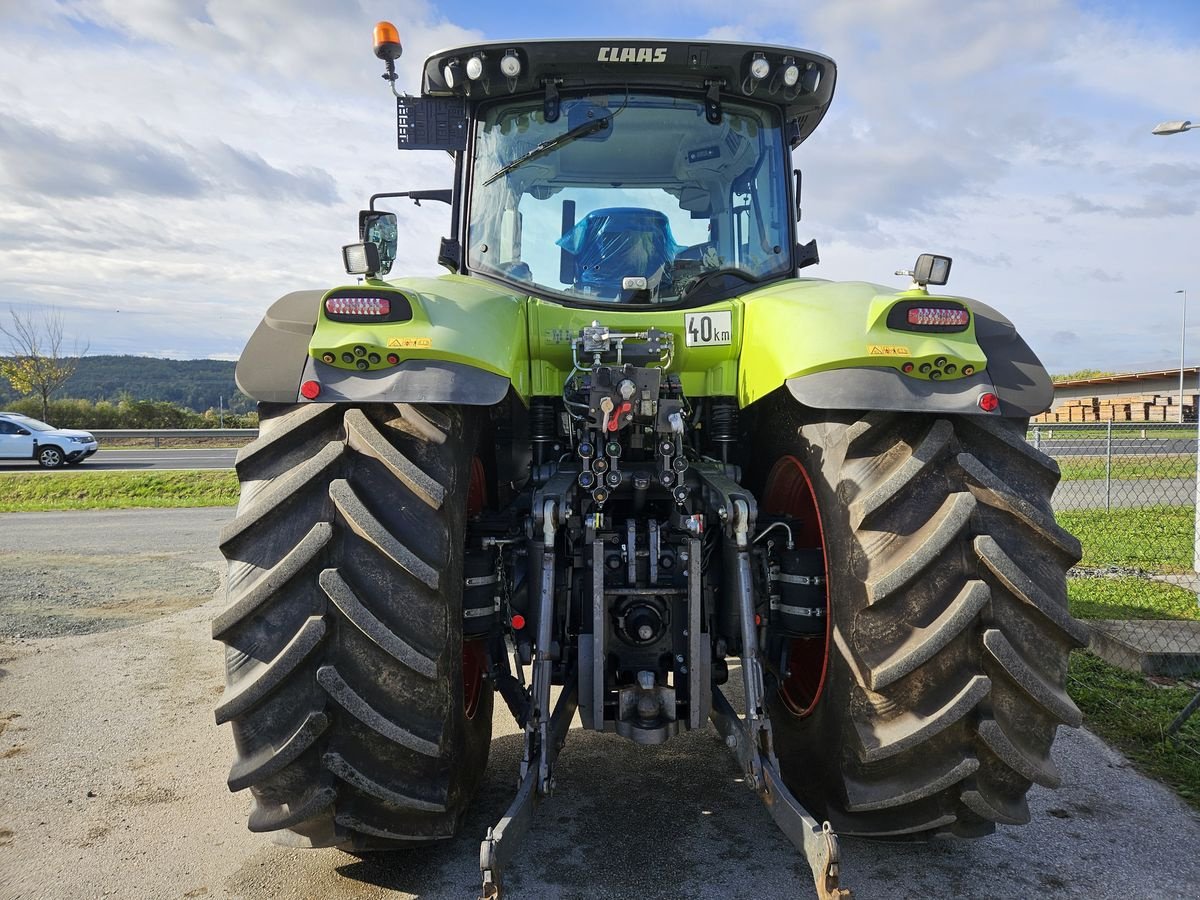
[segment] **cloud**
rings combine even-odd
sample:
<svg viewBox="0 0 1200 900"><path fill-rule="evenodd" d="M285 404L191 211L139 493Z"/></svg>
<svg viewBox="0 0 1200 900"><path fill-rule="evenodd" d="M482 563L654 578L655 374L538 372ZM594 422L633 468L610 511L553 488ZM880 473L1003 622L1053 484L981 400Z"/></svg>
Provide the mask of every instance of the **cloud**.
<svg viewBox="0 0 1200 900"><path fill-rule="evenodd" d="M1168 217L1191 217L1198 209L1197 201L1194 197L1161 191L1155 191L1133 202L1115 203L1099 203L1087 198L1076 195L1069 195L1064 198L1068 213L1077 215L1096 214L1109 215L1124 219L1134 218L1159 220Z"/></svg>
<svg viewBox="0 0 1200 900"><path fill-rule="evenodd" d="M70 325L88 335L94 352L144 352L147 347L187 349L187 356L236 355L271 301L288 290L343 282L339 247L356 236L355 211L369 194L380 190L448 186L454 171L443 153L397 156L393 102L369 45L376 14L364 4L306 1L280 13L240 1L60 0L25 15L0 17L6 52L0 56L0 260L0 303L60 306ZM416 87L423 57L438 46L471 41L478 33L441 20L426 4L398 1L386 11L406 23L400 87ZM403 247L397 270L435 275L438 237L448 229L449 216L404 206L398 213L410 237Z"/></svg>
<svg viewBox="0 0 1200 900"><path fill-rule="evenodd" d="M0 162L6 187L10 190L50 198L84 198L131 194L153 197L195 197L203 188L203 184L195 175L184 156L172 149L122 135L106 129L88 138L68 138L52 130L0 114Z"/></svg>
<svg viewBox="0 0 1200 900"><path fill-rule="evenodd" d="M223 143L208 161L215 166L215 175L229 187L267 199L290 198L325 205L333 204L339 199L336 182L330 174L316 167L304 166L292 173L268 164L259 154L240 150Z"/></svg>
<svg viewBox="0 0 1200 900"><path fill-rule="evenodd" d="M1180 111L1190 109L1197 96L1196 48L1194 39L1164 26L1080 14L1074 18L1072 29L1061 36L1054 68L1063 78L1101 97L1125 101L1160 114L1150 125L1160 120L1180 117Z"/></svg>
<svg viewBox="0 0 1200 900"><path fill-rule="evenodd" d="M0 114L0 169L5 187L36 202L47 198L81 199L137 195L146 197L192 199L207 193L231 191L268 199L291 198L329 206L338 200L337 184L328 173L316 167L302 166L289 172L270 164L259 155L216 141L206 151L187 145L173 147L123 135L105 127L83 137L69 138L53 130Z"/></svg>
<svg viewBox="0 0 1200 900"><path fill-rule="evenodd" d="M1108 269L1095 268L1080 271L1084 277L1097 281L1107 283L1122 283L1126 281L1125 276L1121 272Z"/></svg>
<svg viewBox="0 0 1200 900"><path fill-rule="evenodd" d="M1191 186L1200 185L1200 164L1176 163L1164 163L1153 163L1141 169L1133 176L1141 181L1173 188L1185 188Z"/></svg>
<svg viewBox="0 0 1200 900"><path fill-rule="evenodd" d="M369 44L372 23L384 14L401 24L400 88L416 89L424 55L443 47L527 31L530 38L596 31L594 16L574 7L527 8L514 25L512 7L474 7L470 14L422 0L306 0L274 6L234 0L58 0L36 4L0 0L0 196L0 303L56 304L90 338L94 352L174 348L189 355L236 354L271 300L290 289L327 286L345 280L337 249L356 235L355 209L374 191L450 186L452 166L444 153L396 153L393 103ZM891 274L925 251L948 252L956 261L949 290L993 303L1015 322L1052 369L1121 368L1157 359L1179 313L1167 290L1194 284L1195 235L1200 233L1198 135L1153 137L1154 123L1191 114L1200 89L1200 39L1185 30L1171 34L1133 4L1118 22L1072 0L840 0L797 11L790 0L731 7L725 0L693 0L684 11L639 0L614 0L603 30L798 45L829 54L839 63L839 84L830 114L793 160L806 175L801 239L819 238L823 265L804 274L904 285ZM450 227L446 207L397 205L404 242L394 271L436 275L437 241ZM1138 286L1137 327L1128 322L1131 285ZM1067 320L1078 340L1060 338Z"/></svg>

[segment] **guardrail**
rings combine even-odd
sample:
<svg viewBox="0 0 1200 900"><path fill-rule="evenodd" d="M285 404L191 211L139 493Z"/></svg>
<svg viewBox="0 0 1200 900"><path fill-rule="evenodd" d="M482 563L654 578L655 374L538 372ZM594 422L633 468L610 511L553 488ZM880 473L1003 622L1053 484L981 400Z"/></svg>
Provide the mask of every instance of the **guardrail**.
<svg viewBox="0 0 1200 900"><path fill-rule="evenodd" d="M161 439L182 438L255 438L259 431L255 428L193 428L191 429L87 429L103 444L104 438L146 438L153 439L155 447L159 447Z"/></svg>

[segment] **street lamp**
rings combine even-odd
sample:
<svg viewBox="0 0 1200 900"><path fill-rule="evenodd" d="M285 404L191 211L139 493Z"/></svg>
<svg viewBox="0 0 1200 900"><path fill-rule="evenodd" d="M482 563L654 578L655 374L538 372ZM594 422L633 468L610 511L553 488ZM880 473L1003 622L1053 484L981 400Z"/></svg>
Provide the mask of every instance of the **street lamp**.
<svg viewBox="0 0 1200 900"><path fill-rule="evenodd" d="M1152 130L1152 133L1158 135L1168 135L1181 133L1199 128L1200 125L1194 124L1189 120L1180 120L1176 121L1170 121L1161 123Z"/></svg>
<svg viewBox="0 0 1200 900"><path fill-rule="evenodd" d="M1184 354L1186 343L1186 313L1187 293L1185 289L1175 291L1175 294L1183 294L1181 331L1181 348L1180 365L1179 388L1179 422L1183 424L1184 418Z"/></svg>
<svg viewBox="0 0 1200 900"><path fill-rule="evenodd" d="M1187 297L1186 290L1178 290L1174 293L1183 294L1183 324L1181 328L1181 349L1179 399L1179 422L1183 422L1184 351L1186 340L1186 305ZM1190 120L1178 120L1160 123L1151 132L1156 135L1173 135L1200 128L1200 125L1193 124ZM1198 562L1200 562L1200 532L1197 532L1197 541ZM1200 508L1198 508L1197 521L1200 526ZM1200 422L1200 414L1197 421Z"/></svg>

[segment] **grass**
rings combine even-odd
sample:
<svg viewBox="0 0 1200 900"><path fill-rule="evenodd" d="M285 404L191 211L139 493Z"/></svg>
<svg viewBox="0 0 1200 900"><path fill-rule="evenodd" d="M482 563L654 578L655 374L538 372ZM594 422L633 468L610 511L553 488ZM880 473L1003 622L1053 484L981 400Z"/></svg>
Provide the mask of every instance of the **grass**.
<svg viewBox="0 0 1200 900"><path fill-rule="evenodd" d="M1170 786L1192 805L1200 809L1200 713L1191 717L1173 738L1166 737L1166 729L1196 693L1196 684L1170 679L1153 679L1115 667L1087 651L1074 651L1069 662L1067 690L1083 713L1087 727L1125 754L1139 771ZM1068 595L1071 615L1081 619L1159 619L1200 621L1200 605L1194 592L1169 584L1132 576L1104 578L1069 578Z"/></svg>
<svg viewBox="0 0 1200 900"><path fill-rule="evenodd" d="M1194 551L1194 507L1158 506L1130 509L1060 511L1055 515L1058 523L1081 540L1085 554L1080 564L1088 567L1119 566L1133 567L1159 572L1183 572L1192 570Z"/></svg>
<svg viewBox="0 0 1200 900"><path fill-rule="evenodd" d="M0 474L0 512L17 512L92 509L235 506L238 496L237 476L232 470L202 471L15 473Z"/></svg>
<svg viewBox="0 0 1200 900"><path fill-rule="evenodd" d="M1114 480L1163 479L1194 479L1196 475L1196 461L1194 457L1185 455L1163 455L1163 456L1143 458L1137 457L1114 456L1108 474ZM1103 480L1107 474L1104 456L1078 458L1057 458L1064 480Z"/></svg>
<svg viewBox="0 0 1200 900"><path fill-rule="evenodd" d="M1145 677L1114 667L1085 651L1075 651L1071 657L1068 672L1068 691L1084 715L1086 726L1127 756L1140 771L1169 785L1192 805L1200 808L1200 713L1190 718L1173 738L1166 738L1167 727L1195 694L1197 688L1185 682L1162 686L1149 682Z"/></svg>
<svg viewBox="0 0 1200 900"><path fill-rule="evenodd" d="M1072 578L1068 580L1068 595L1071 615L1081 619L1181 619L1200 620L1200 605L1194 592L1173 585L1136 577L1115 577L1111 578Z"/></svg>
<svg viewBox="0 0 1200 900"><path fill-rule="evenodd" d="M124 449L238 449L250 442L252 437L221 438L207 437L201 434L195 437L175 438L136 437L130 438L104 438L101 443L101 450Z"/></svg>

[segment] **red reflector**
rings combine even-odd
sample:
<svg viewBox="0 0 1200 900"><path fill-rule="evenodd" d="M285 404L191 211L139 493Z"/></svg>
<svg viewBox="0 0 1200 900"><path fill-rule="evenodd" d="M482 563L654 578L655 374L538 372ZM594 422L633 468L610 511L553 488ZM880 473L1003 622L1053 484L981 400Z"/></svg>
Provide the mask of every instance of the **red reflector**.
<svg viewBox="0 0 1200 900"><path fill-rule="evenodd" d="M514 614L511 619L512 627L516 630L520 630L524 628L526 623L524 617L520 614Z"/></svg>
<svg viewBox="0 0 1200 900"><path fill-rule="evenodd" d="M397 354L392 353L387 355L387 362L392 365L398 364L400 360Z"/></svg>
<svg viewBox="0 0 1200 900"><path fill-rule="evenodd" d="M331 297L326 299L325 304L326 311L331 314L340 315L387 316L390 312L390 302L387 298L379 297Z"/></svg>
<svg viewBox="0 0 1200 900"><path fill-rule="evenodd" d="M909 325L928 326L966 326L969 321L969 312L964 309L940 308L924 308L918 307L907 310L907 320Z"/></svg>
<svg viewBox="0 0 1200 900"><path fill-rule="evenodd" d="M321 387L318 382L311 380L303 383L300 388L300 392L303 397L309 400L313 400L317 398L321 391Z"/></svg>
<svg viewBox="0 0 1200 900"><path fill-rule="evenodd" d="M991 412L996 410L999 405L999 397L991 392L982 394L979 398L978 403L980 408L986 412Z"/></svg>
<svg viewBox="0 0 1200 900"><path fill-rule="evenodd" d="M907 362L902 365L902 371L905 373L911 373L914 369L914 364L910 362Z"/></svg>

